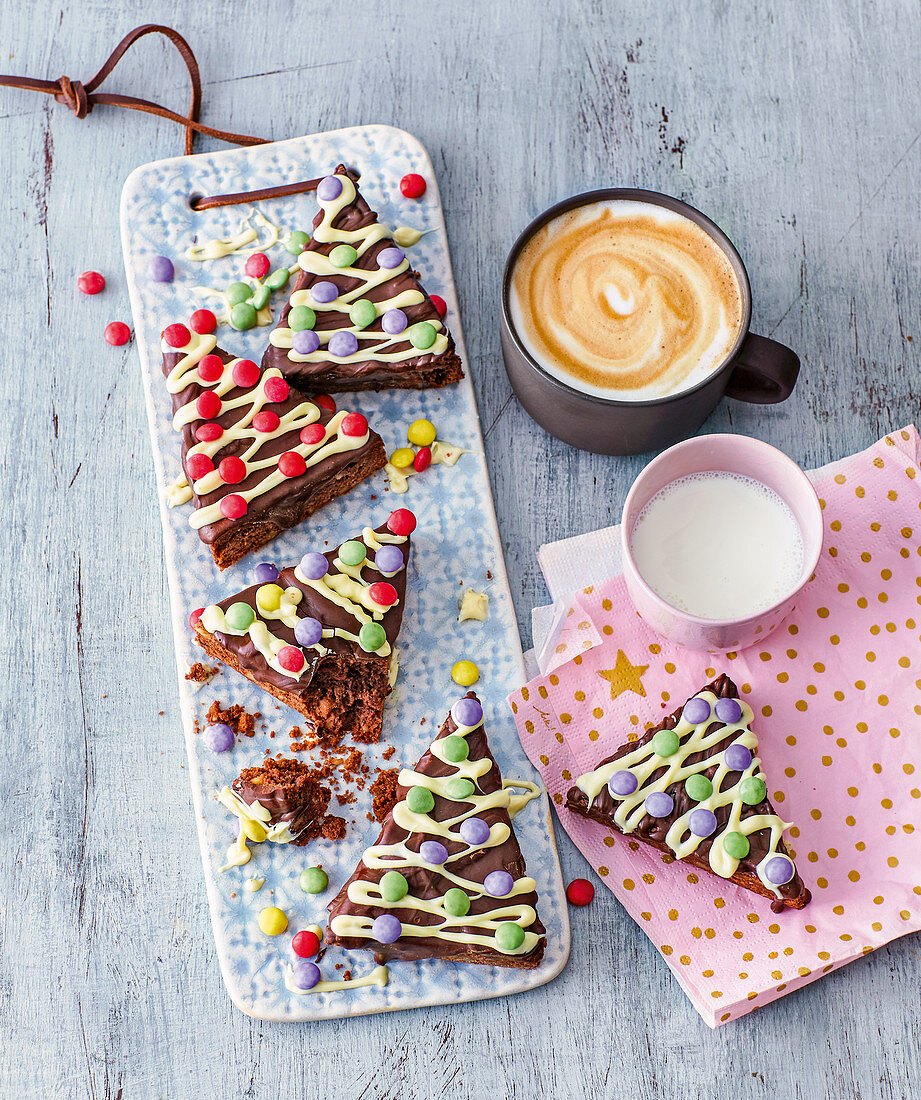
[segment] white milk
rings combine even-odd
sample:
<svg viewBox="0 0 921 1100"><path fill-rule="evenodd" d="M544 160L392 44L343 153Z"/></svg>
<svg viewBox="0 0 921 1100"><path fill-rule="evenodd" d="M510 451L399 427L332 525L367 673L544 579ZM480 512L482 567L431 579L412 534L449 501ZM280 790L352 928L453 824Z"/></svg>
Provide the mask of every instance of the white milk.
<svg viewBox="0 0 921 1100"><path fill-rule="evenodd" d="M631 537L631 549L639 574L660 597L679 609L702 618L725 620L747 618L779 602L800 582L803 566L803 538L791 509L774 490L751 478L724 472L706 472L677 479L657 493L639 515Z"/></svg>

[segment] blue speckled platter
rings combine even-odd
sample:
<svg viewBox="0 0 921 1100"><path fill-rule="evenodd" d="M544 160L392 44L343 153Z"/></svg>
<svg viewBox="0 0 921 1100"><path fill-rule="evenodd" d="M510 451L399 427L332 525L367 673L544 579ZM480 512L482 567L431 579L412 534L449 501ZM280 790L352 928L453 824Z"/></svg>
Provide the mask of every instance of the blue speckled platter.
<svg viewBox="0 0 921 1100"><path fill-rule="evenodd" d="M241 770L288 746L288 731L301 717L228 669L199 691L183 677L202 652L191 642L188 613L253 582L253 569L260 559L293 564L309 549L325 549L384 519L394 507L410 507L419 517L399 648L400 672L385 712L384 741L364 755L371 766L412 765L431 742L451 704L463 692L450 679L450 667L463 656L477 661L490 745L505 776L538 779L522 750L504 697L526 679L492 502L474 396L469 379L447 389L338 395L339 407L363 411L390 451L406 443L405 428L419 416L436 423L439 438L469 449L454 468L438 466L410 479L408 494L396 496L381 472L265 548L221 574L188 522L190 504L169 510L165 491L180 473L179 437L171 428L170 403L160 368L159 333L168 322L185 320L202 303L190 291L196 285L224 287L241 276L249 249L218 260L195 264L181 255L190 243L235 235L247 213L256 208L282 229L310 228L317 204L312 194L197 213L189 204L190 196L239 192L325 175L342 161L360 170L362 192L385 224L434 230L407 252L427 288L448 303L447 321L468 371L437 185L429 156L414 136L387 126L363 126L258 147L160 161L136 169L124 185L121 216L123 246L156 468L190 778L218 958L229 995L242 1012L274 1021L307 1021L510 995L548 982L562 970L570 950L568 916L546 793L517 816L515 824L530 874L537 880L540 916L547 929L547 949L540 967L532 971L428 961L392 964L389 985L303 995L288 993L283 981L293 933L315 922L325 927L326 906L377 834L366 789L355 805L329 808L349 820L348 836L340 843L321 841L304 848L272 844L254 845L250 864L220 872L236 823L213 796ZM215 756L203 745L194 728L214 698L262 713L267 730ZM227 351L259 361L271 330L263 327L244 333L220 325L217 339ZM337 961L359 978L375 967L370 953L330 950L320 963L324 979L338 980ZM457 621L461 584L490 594L488 622ZM257 914L266 905L279 905L289 916L288 932L267 938L258 928ZM304 894L297 883L301 869L318 863L329 873L329 889L319 896ZM155 284L147 275L148 260L159 253L174 260L177 278L170 284ZM406 172L419 172L429 183L422 200L404 200L397 184ZM294 261L278 244L269 253L273 268ZM254 894L243 888L246 878L265 876L265 886ZM389 765L379 755L390 743L397 749ZM284 291L272 296L275 317L284 300Z"/></svg>

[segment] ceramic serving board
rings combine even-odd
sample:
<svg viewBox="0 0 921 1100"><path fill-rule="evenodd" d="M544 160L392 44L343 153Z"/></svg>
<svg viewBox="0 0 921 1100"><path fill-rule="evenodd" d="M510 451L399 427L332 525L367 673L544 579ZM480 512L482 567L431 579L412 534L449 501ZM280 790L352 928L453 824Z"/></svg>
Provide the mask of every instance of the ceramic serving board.
<svg viewBox="0 0 921 1100"><path fill-rule="evenodd" d="M263 549L221 574L188 522L191 504L169 509L166 492L180 474L179 437L171 428L170 401L160 367L159 333L170 321L186 321L193 309L217 304L193 294L193 286L225 287L242 277L245 258L258 244L219 259L197 263L184 256L190 244L233 237L257 210L282 230L310 229L317 207L313 194L197 212L189 205L191 196L233 193L323 176L343 162L360 170L362 193L385 224L431 230L407 253L427 289L448 302L447 322L468 372L438 189L430 159L417 138L387 126L361 126L263 146L159 161L134 170L124 185L121 214L123 248L145 391L161 510L185 738L206 885L219 963L230 996L239 1009L255 1017L275 1021L306 1021L489 998L518 992L546 983L561 971L570 953L568 915L546 792L514 820L529 872L537 882L540 916L547 929L547 947L541 966L533 971L430 961L391 964L387 987L368 986L320 993L291 994L283 983L294 932L313 923L325 926L326 906L378 833L366 789L352 806L329 808L350 822L343 842L320 841L303 848L271 844L253 845L251 863L221 872L236 824L214 795L243 769L289 746L288 731L303 719L228 669L198 691L184 676L203 655L192 640L188 613L253 583L257 562L294 563L309 549L327 550L370 524L376 527L396 507L410 507L419 518L399 646L399 675L385 711L383 742L364 754L371 766L412 766L432 740L452 703L464 692L450 678L451 665L462 657L477 661L490 745L505 777L537 778L521 748L505 697L526 678L496 523L470 377L446 389L337 395L339 407L362 411L383 438L388 452L406 443L406 427L419 416L432 420L440 438L469 450L454 467L438 466L410 479L408 493L396 495L381 471ZM262 713L267 729L222 755L209 752L196 731L213 699ZM325 980L369 974L375 966L370 953L329 950L319 964ZM260 361L271 329L263 326L243 333L221 324L217 340L228 352ZM458 600L466 586L489 593L489 620L458 622ZM289 931L272 938L259 931L257 913L270 904L288 913ZM319 864L329 873L329 890L317 896L302 893L297 880L302 869ZM153 282L148 274L149 260L158 254L171 257L177 274L171 284ZM398 182L408 171L423 174L429 186L422 200L403 199ZM279 243L267 250L273 269L294 260ZM252 877L265 877L265 886L255 894L243 886ZM276 318L287 292L280 291L271 302ZM380 756L390 743L397 749L388 765Z"/></svg>

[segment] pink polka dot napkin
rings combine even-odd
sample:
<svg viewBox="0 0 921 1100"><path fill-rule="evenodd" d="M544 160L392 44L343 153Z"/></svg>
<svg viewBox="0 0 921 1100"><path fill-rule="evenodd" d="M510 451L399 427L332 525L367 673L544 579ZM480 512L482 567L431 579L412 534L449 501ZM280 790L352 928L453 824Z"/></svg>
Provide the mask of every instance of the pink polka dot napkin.
<svg viewBox="0 0 921 1100"><path fill-rule="evenodd" d="M826 541L816 575L788 620L762 644L721 658L672 646L638 619L620 574L572 595L543 673L509 697L523 746L548 787L565 830L661 953L704 1020L713 1028L767 1003L921 926L921 441L914 426L889 434L868 450L817 472L813 477L823 508ZM788 848L814 899L805 909L772 914L769 901L573 814L563 804L575 777L592 769L626 739L656 723L721 672L727 672L754 711L759 750L776 812L794 825L786 834Z"/></svg>

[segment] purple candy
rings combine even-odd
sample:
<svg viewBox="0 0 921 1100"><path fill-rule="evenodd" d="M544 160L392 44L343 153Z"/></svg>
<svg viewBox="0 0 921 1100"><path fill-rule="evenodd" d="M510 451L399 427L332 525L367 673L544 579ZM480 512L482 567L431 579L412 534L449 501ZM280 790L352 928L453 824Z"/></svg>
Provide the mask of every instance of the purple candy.
<svg viewBox="0 0 921 1100"><path fill-rule="evenodd" d="M359 345L357 337L353 333L346 331L339 331L332 334L329 339L327 347L330 355L344 358L354 355L358 350Z"/></svg>
<svg viewBox="0 0 921 1100"><path fill-rule="evenodd" d="M609 791L613 797L626 797L634 793L638 786L638 781L636 776L628 770L619 770L612 775L608 783L608 787Z"/></svg>
<svg viewBox="0 0 921 1100"><path fill-rule="evenodd" d="M379 943L388 944L396 942L400 937L402 930L401 922L394 914L386 913L375 918L372 923L371 930L374 937Z"/></svg>
<svg viewBox="0 0 921 1100"><path fill-rule="evenodd" d="M316 351L320 345L319 337L315 331L307 329L294 333L292 340L292 350L301 355L309 355Z"/></svg>
<svg viewBox="0 0 921 1100"><path fill-rule="evenodd" d="M338 290L335 284L330 281L323 280L314 284L309 288L312 299L319 304L327 304L335 300L338 296Z"/></svg>
<svg viewBox="0 0 921 1100"><path fill-rule="evenodd" d="M749 766L752 759L752 754L750 750L742 744L734 743L727 748L724 754L724 761L727 768L731 771L745 771Z"/></svg>
<svg viewBox="0 0 921 1100"><path fill-rule="evenodd" d="M212 751L217 753L226 752L234 746L234 734L232 729L227 723L217 722L207 726L202 735L205 745Z"/></svg>
<svg viewBox="0 0 921 1100"><path fill-rule="evenodd" d="M487 894L493 897L504 897L510 894L514 886L514 881L511 874L503 870L496 870L489 873L486 877L483 884Z"/></svg>
<svg viewBox="0 0 921 1100"><path fill-rule="evenodd" d="M698 807L689 814L688 822L691 833L699 837L706 837L711 835L716 830L717 824L716 814L712 810L702 807Z"/></svg>
<svg viewBox="0 0 921 1100"><path fill-rule="evenodd" d="M398 248L392 247L383 249L378 255L377 260L379 267L386 269L393 269L399 266L402 262L404 258L404 253Z"/></svg>
<svg viewBox="0 0 921 1100"><path fill-rule="evenodd" d="M317 186L316 194L318 199L323 202L330 202L338 198L342 191L342 181L337 175L331 175L322 179Z"/></svg>
<svg viewBox="0 0 921 1100"><path fill-rule="evenodd" d="M328 562L324 555L318 552L309 552L302 557L299 567L301 572L304 577L310 580L318 580L325 576L328 571Z"/></svg>
<svg viewBox="0 0 921 1100"><path fill-rule="evenodd" d="M740 704L737 700L730 698L719 698L716 703L714 709L717 718L722 722L728 724L732 724L738 722L742 715L742 709Z"/></svg>
<svg viewBox="0 0 921 1100"><path fill-rule="evenodd" d="M398 572L403 568L404 562L402 551L395 545L384 545L376 552L374 561L380 571L384 574L392 575Z"/></svg>
<svg viewBox="0 0 921 1100"><path fill-rule="evenodd" d="M153 281L161 283L168 283L173 281L175 273L174 266L171 260L167 256L158 255L151 258L148 265L148 272L149 278Z"/></svg>
<svg viewBox="0 0 921 1100"><path fill-rule="evenodd" d="M277 581L279 576L279 571L272 563L265 562L258 564L255 570L255 577L257 582L262 583L271 583Z"/></svg>
<svg viewBox="0 0 921 1100"><path fill-rule="evenodd" d="M391 335L396 335L402 332L407 328L408 320L406 315L401 309L395 308L386 311L383 315L381 324L384 332Z"/></svg>
<svg viewBox="0 0 921 1100"><path fill-rule="evenodd" d="M443 865L447 860L449 854L445 845L438 841L423 841L419 849L419 854L423 860L427 863L435 865Z"/></svg>
<svg viewBox="0 0 921 1100"><path fill-rule="evenodd" d="M691 724L697 725L707 721L711 716L711 712L710 705L708 701L699 697L695 697L687 701L682 712L682 717Z"/></svg>
<svg viewBox="0 0 921 1100"><path fill-rule="evenodd" d="M321 973L316 964L307 960L300 960L292 966L292 983L297 989L306 990L313 989L321 979Z"/></svg>
<svg viewBox="0 0 921 1100"><path fill-rule="evenodd" d="M781 855L775 855L768 860L764 866L763 874L765 879L773 885L778 886L783 885L790 881L795 875L795 866L789 858Z"/></svg>
<svg viewBox="0 0 921 1100"><path fill-rule="evenodd" d="M462 838L470 845L482 845L489 839L490 833L490 827L486 821L481 818L475 817L471 817L466 819L461 823L459 831Z"/></svg>
<svg viewBox="0 0 921 1100"><path fill-rule="evenodd" d="M294 628L295 637L298 643L302 646L309 647L314 645L321 640L323 627L320 621L311 617L299 618Z"/></svg>
<svg viewBox="0 0 921 1100"><path fill-rule="evenodd" d="M644 807L647 814L652 817L661 818L669 816L672 812L674 803L672 796L665 792L658 791L652 793L646 798Z"/></svg>
<svg viewBox="0 0 921 1100"><path fill-rule="evenodd" d="M465 697L458 700L451 709L451 715L458 727L473 728L481 722L483 717L482 705L474 698Z"/></svg>

